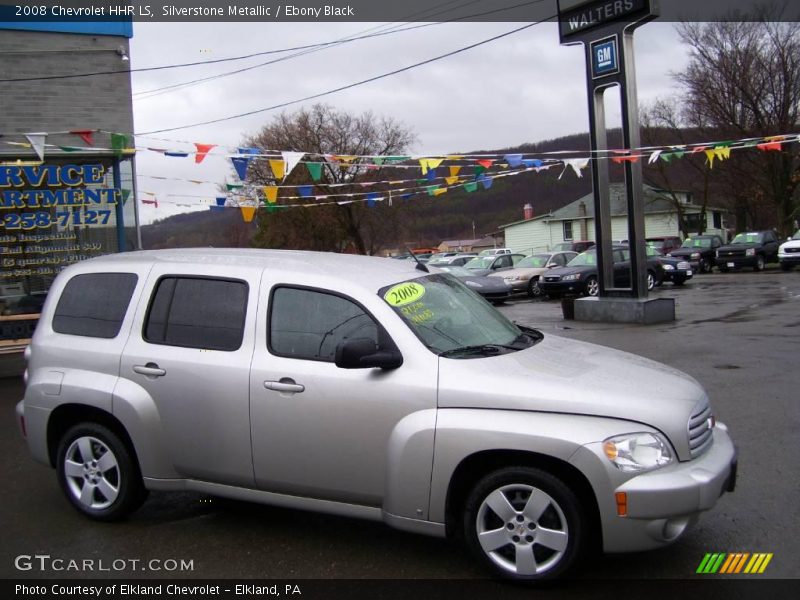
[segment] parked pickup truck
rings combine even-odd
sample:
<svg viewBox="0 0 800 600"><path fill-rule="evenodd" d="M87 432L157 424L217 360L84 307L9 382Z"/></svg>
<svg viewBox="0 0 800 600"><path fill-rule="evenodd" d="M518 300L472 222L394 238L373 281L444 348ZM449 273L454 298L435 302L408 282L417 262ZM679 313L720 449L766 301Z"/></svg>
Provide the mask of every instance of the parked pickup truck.
<svg viewBox="0 0 800 600"><path fill-rule="evenodd" d="M668 257L676 258L688 261L695 271L701 273L710 273L715 263L717 249L723 245L722 239L717 235L706 234L687 238L680 247L672 250L667 253Z"/></svg>
<svg viewBox="0 0 800 600"><path fill-rule="evenodd" d="M779 242L774 231L767 230L738 233L730 244L718 248L716 252L716 266L723 272L747 266L757 271L764 270L766 263L778 262L778 256Z"/></svg>
<svg viewBox="0 0 800 600"><path fill-rule="evenodd" d="M54 281L28 351L25 396L16 409L17 422L34 458L53 468L66 499L86 517L106 521L121 519L144 503L148 490L190 490L217 496L381 521L405 531L464 540L478 561L501 576L525 581L562 577L595 547L614 553L651 549L673 543L736 482L736 451L727 428L715 419L708 394L691 376L641 357L517 326L454 277L411 262L331 253L202 248L121 253L87 260L65 268ZM308 529L302 535L325 536L329 531Z"/></svg>

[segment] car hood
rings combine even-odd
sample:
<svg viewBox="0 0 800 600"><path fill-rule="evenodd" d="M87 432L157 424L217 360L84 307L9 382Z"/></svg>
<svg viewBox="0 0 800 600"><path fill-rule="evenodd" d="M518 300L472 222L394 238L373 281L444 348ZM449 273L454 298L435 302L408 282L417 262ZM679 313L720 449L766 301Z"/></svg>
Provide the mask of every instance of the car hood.
<svg viewBox="0 0 800 600"><path fill-rule="evenodd" d="M493 274L490 276L503 278L510 277L521 276L528 278L539 275L549 270L549 269L542 267L523 267L521 268L515 268L507 269Z"/></svg>
<svg viewBox="0 0 800 600"><path fill-rule="evenodd" d="M717 250L721 252L723 251L744 250L748 249L759 248L764 245L760 243L742 243L740 244L731 244L722 246Z"/></svg>
<svg viewBox="0 0 800 600"><path fill-rule="evenodd" d="M639 356L593 344L547 335L542 341L528 349L490 357L466 359L443 358L439 359L439 407L513 410L588 415L626 420L648 425L661 431L668 436L682 461L690 458L687 425L690 416L699 412L708 402L706 393L694 378L673 368ZM631 423L631 432L637 431L637 424Z"/></svg>
<svg viewBox="0 0 800 600"><path fill-rule="evenodd" d="M694 253L702 254L703 251L707 252L711 250L707 248L686 248L682 247L670 251L669 254L673 257L688 257Z"/></svg>
<svg viewBox="0 0 800 600"><path fill-rule="evenodd" d="M475 291L491 292L506 291L509 289L507 284L500 278L493 277L469 276L456 276L459 280ZM475 285L480 286L480 288L474 287Z"/></svg>
<svg viewBox="0 0 800 600"><path fill-rule="evenodd" d="M800 248L800 240L791 240L785 242L780 245L780 250L782 251L788 248Z"/></svg>
<svg viewBox="0 0 800 600"><path fill-rule="evenodd" d="M568 266L555 268L547 270L545 277L554 276L564 277L564 276L577 273L586 274L596 272L596 266L590 265L585 265L583 266L578 266L572 267Z"/></svg>
<svg viewBox="0 0 800 600"><path fill-rule="evenodd" d="M483 277L488 275L494 272L493 270L489 269L475 269L469 268L467 269L473 277Z"/></svg>

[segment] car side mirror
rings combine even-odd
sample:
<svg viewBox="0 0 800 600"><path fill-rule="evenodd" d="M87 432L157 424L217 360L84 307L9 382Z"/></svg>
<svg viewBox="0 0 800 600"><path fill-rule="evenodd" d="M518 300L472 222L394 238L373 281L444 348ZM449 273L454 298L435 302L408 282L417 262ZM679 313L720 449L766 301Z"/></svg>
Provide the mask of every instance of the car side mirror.
<svg viewBox="0 0 800 600"><path fill-rule="evenodd" d="M397 349L383 350L377 349L374 340L366 338L345 339L337 346L335 354L335 363L337 367L347 369L373 368L392 369L400 367L404 361L401 354Z"/></svg>

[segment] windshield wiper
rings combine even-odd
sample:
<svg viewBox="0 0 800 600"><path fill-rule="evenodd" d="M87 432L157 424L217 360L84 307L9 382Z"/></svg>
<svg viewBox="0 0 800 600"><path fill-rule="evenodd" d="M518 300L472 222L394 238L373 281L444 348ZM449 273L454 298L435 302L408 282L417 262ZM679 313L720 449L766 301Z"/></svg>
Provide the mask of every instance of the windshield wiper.
<svg viewBox="0 0 800 600"><path fill-rule="evenodd" d="M517 324L514 324L523 332L513 340L511 344L516 344L529 342L528 346L532 346L541 341L544 337L542 333L535 329Z"/></svg>
<svg viewBox="0 0 800 600"><path fill-rule="evenodd" d="M495 344L481 344L455 348L441 352L439 356L444 357L448 357L460 355L475 354L488 356L501 353L503 350L514 351L520 350L521 348L509 345Z"/></svg>

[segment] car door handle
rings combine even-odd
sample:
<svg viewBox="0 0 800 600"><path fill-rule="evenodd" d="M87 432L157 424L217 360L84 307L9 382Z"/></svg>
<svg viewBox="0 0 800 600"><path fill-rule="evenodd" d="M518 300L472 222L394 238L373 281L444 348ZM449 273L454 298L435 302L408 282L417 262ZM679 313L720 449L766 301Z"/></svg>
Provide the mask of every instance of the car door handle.
<svg viewBox="0 0 800 600"><path fill-rule="evenodd" d="M133 371L137 373L145 375L151 377L160 377L166 375L166 370L162 369L155 363L150 362L145 365L133 365Z"/></svg>
<svg viewBox="0 0 800 600"><path fill-rule="evenodd" d="M301 393L305 391L305 386L301 384L297 384L292 378L282 378L278 381L264 381L264 387L270 390L282 392L297 393Z"/></svg>

